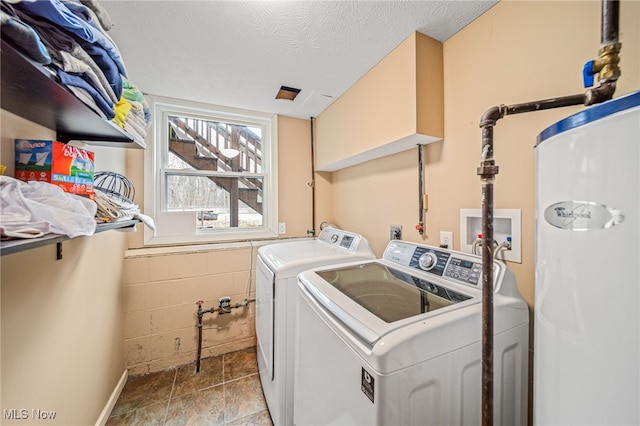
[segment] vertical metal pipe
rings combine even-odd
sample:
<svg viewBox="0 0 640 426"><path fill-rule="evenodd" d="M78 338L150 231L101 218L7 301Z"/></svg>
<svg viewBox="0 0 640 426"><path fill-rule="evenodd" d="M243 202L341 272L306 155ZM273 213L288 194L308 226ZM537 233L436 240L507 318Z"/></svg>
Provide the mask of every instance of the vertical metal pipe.
<svg viewBox="0 0 640 426"><path fill-rule="evenodd" d="M601 44L604 45L618 42L619 16L619 0L603 0L601 6Z"/></svg>
<svg viewBox="0 0 640 426"><path fill-rule="evenodd" d="M483 298L482 303L482 426L493 426L493 306L493 185L493 179L484 182L482 186L482 271Z"/></svg>
<svg viewBox="0 0 640 426"><path fill-rule="evenodd" d="M196 362L196 368L195 372L199 374L201 362L202 335L202 319L204 312L202 309L201 304L198 304L198 312L197 310L198 321L197 325L198 331L198 342Z"/></svg>
<svg viewBox="0 0 640 426"><path fill-rule="evenodd" d="M493 158L493 131L496 121L503 116L504 108L500 107L494 107L486 112L481 119L482 133L482 160L478 172L482 181L482 294L482 422L482 426L493 426L493 289L493 239L493 195L494 177L498 173L498 169Z"/></svg>
<svg viewBox="0 0 640 426"><path fill-rule="evenodd" d="M423 165L423 145L418 144L418 202L418 224L420 227L418 230L421 235L424 231L423 224L424 226L424 207L423 203L424 191L424 186L423 182L424 178Z"/></svg>
<svg viewBox="0 0 640 426"><path fill-rule="evenodd" d="M311 153L311 181L308 186L311 186L312 194L312 226L310 230L307 230L307 234L314 236L315 234L316 212L315 203L316 199L315 192L315 166L314 143L314 117L310 117L310 131Z"/></svg>

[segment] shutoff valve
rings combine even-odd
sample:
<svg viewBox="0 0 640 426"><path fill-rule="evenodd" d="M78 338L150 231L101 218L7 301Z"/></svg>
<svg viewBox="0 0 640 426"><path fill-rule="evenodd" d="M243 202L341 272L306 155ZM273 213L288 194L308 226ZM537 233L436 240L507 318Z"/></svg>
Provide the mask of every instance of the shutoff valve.
<svg viewBox="0 0 640 426"><path fill-rule="evenodd" d="M231 298L226 296L225 297L221 297L219 300L219 314L230 313L231 307L231 302L230 304Z"/></svg>

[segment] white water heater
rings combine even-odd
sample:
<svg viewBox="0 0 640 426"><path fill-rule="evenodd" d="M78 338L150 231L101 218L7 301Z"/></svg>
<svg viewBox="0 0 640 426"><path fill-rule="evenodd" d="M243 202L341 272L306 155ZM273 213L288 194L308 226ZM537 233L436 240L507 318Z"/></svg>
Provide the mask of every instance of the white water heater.
<svg viewBox="0 0 640 426"><path fill-rule="evenodd" d="M534 380L534 424L539 425L640 425L640 91L586 109L547 128L539 135L536 150L537 185Z"/></svg>

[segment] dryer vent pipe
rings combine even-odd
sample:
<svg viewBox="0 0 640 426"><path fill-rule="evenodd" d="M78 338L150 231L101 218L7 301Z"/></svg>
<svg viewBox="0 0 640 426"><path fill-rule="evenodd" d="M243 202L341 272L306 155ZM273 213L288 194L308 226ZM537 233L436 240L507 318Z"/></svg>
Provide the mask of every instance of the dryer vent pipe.
<svg viewBox="0 0 640 426"><path fill-rule="evenodd" d="M583 70L585 87L593 86L593 76L598 73L600 86L592 89L587 89L586 93L512 105L501 105L490 108L481 116L480 123L482 138L481 163L477 170L482 182L482 282L483 288L482 321L482 426L493 426L493 262L494 258L493 247L493 203L494 193L493 182L500 169L495 164L493 153L493 130L498 120L505 116L581 104L587 106L606 101L613 97L617 80L621 74L618 64L621 45L618 41L619 11L619 0L603 0L601 4L601 44L597 60L587 62Z"/></svg>

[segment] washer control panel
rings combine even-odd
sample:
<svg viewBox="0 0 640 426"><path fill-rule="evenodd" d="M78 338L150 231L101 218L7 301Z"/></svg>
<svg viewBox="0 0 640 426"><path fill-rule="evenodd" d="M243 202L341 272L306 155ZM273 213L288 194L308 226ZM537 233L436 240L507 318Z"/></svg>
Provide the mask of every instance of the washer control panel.
<svg viewBox="0 0 640 426"><path fill-rule="evenodd" d="M439 276L442 276L450 256L450 254L445 252L439 251L422 246L417 246L413 252L409 266L415 268L423 270Z"/></svg>
<svg viewBox="0 0 640 426"><path fill-rule="evenodd" d="M447 250L400 241L393 241L388 244L383 257L394 262L432 274L443 277L450 278L468 285L479 287L482 277L482 263L478 256L473 256Z"/></svg>
<svg viewBox="0 0 640 426"><path fill-rule="evenodd" d="M477 286L482 274L482 263L474 262L455 257L452 257L445 271L444 275L448 277L453 278L466 283L472 284Z"/></svg>

